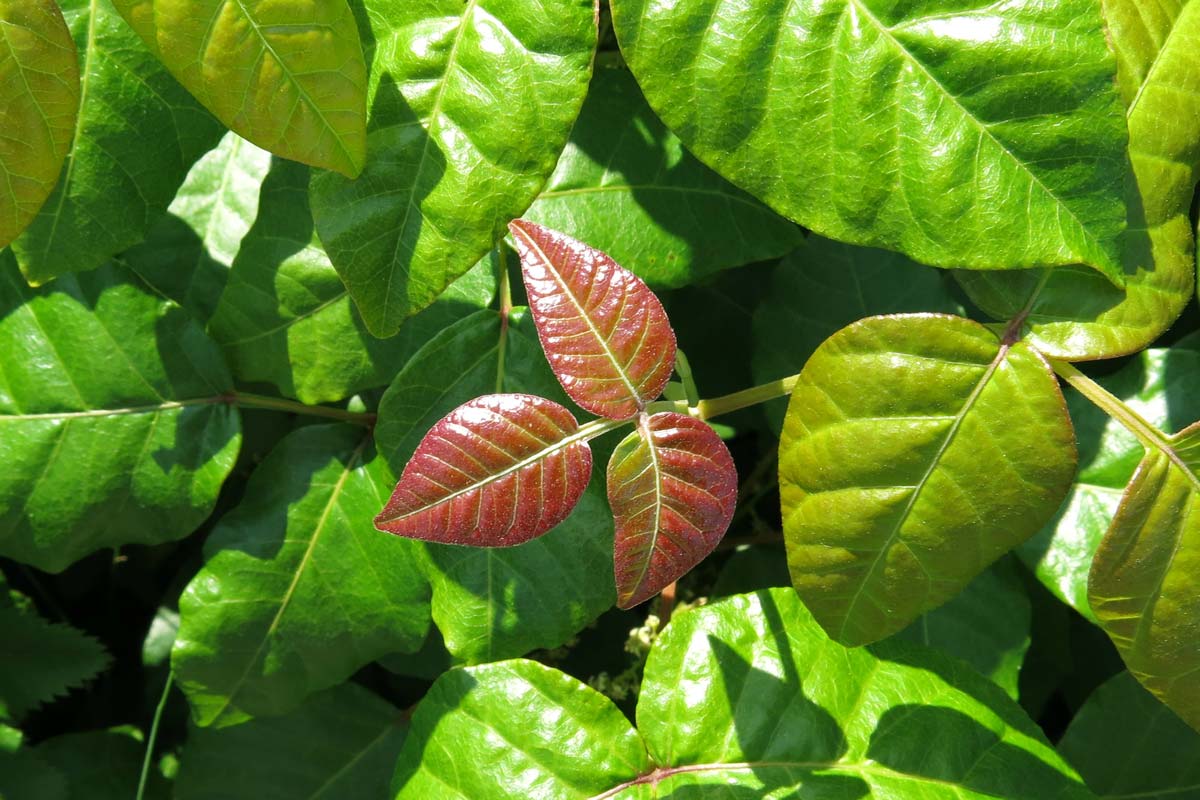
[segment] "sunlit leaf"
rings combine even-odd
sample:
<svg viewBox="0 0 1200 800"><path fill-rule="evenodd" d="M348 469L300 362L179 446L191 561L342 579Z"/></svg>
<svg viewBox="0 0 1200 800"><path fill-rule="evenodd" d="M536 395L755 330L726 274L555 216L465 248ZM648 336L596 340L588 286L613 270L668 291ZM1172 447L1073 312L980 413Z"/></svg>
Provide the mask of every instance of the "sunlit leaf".
<svg viewBox="0 0 1200 800"><path fill-rule="evenodd" d="M1042 357L1022 343L1004 344L977 322L943 315L901 315L863 319L829 338L808 361L792 393L780 446L780 484L785 537L793 583L818 621L839 642L859 645L895 633L925 612L948 600L991 562L1029 537L1049 519L1068 490L1076 466L1073 432L1056 378Z"/></svg>
<svg viewBox="0 0 1200 800"><path fill-rule="evenodd" d="M1126 133L1099 6L1094 0L941 3L933 0L901 4L870 0L789 3L778 0L611 0L613 23L624 56L654 109L692 152L727 178L807 228L836 240L900 250L921 263L992 270L1086 262L1119 286L1122 281L1118 237L1126 218L1120 190L1126 173Z"/></svg>
<svg viewBox="0 0 1200 800"><path fill-rule="evenodd" d="M661 394L674 367L676 340L661 303L638 277L618 265L604 253L566 235L523 220L516 220L509 225L521 257L522 272L532 315L548 360L568 395L585 410L614 419L629 418Z"/></svg>
<svg viewBox="0 0 1200 800"><path fill-rule="evenodd" d="M512 546L542 535L568 516L591 478L592 454L572 414L562 406L538 396L515 394L491 394L464 403L432 427L416 449L386 505L375 519L375 527L399 535L441 543L481 546Z"/></svg>
<svg viewBox="0 0 1200 800"><path fill-rule="evenodd" d="M6 132L0 139L0 211L0 249L6 246L29 224L55 186L73 137L80 92L78 63L74 42L57 5L51 0L0 0L0 25L5 33L0 37L0 128Z"/></svg>
<svg viewBox="0 0 1200 800"><path fill-rule="evenodd" d="M715 548L730 523L737 497L737 473L727 447L707 423L684 414L665 412L639 417L638 428L615 449L607 469L608 498L615 520L614 568L620 608L630 608L648 599L697 565Z"/></svg>

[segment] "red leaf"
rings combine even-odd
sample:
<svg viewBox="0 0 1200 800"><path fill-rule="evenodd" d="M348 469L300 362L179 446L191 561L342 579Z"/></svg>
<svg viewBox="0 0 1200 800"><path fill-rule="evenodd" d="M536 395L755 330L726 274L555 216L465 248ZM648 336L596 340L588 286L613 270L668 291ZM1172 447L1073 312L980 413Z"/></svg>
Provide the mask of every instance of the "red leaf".
<svg viewBox="0 0 1200 800"><path fill-rule="evenodd" d="M374 520L378 529L407 537L445 543L493 547L517 545L543 534L565 519L577 502L590 480L592 457L588 443L575 435L579 425L568 410L546 399L517 393L481 396L457 408L432 427L416 449L385 508Z"/></svg>
<svg viewBox="0 0 1200 800"><path fill-rule="evenodd" d="M640 418L637 430L618 445L608 465L608 497L616 522L614 559L619 608L629 608L647 600L694 567L715 548L730 523L736 502L737 472L725 444L706 423L681 413L666 412Z"/></svg>
<svg viewBox="0 0 1200 800"><path fill-rule="evenodd" d="M608 255L563 234L524 220L514 220L509 226L520 253L529 306L548 360L568 395L584 409L611 419L628 419L661 394L673 370L676 346L675 336L660 301L637 276L616 264Z"/></svg>

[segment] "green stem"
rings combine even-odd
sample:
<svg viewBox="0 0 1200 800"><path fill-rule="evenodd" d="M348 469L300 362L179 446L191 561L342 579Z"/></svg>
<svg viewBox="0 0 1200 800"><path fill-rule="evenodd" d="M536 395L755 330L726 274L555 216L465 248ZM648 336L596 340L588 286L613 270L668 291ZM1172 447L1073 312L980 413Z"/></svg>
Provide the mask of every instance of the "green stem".
<svg viewBox="0 0 1200 800"><path fill-rule="evenodd" d="M498 286L500 325L497 359L497 372L495 384L495 393L502 393L506 367L506 349L509 320L512 309L512 298L509 273L506 256L506 249L502 241L497 248L498 258Z"/></svg>
<svg viewBox="0 0 1200 800"><path fill-rule="evenodd" d="M799 378L797 374L768 383L708 400L701 400L696 407L697 417L705 420L777 398L789 395Z"/></svg>
<svg viewBox="0 0 1200 800"><path fill-rule="evenodd" d="M221 398L225 402L244 407L268 409L333 419L370 426L374 424L377 415L371 413L355 412L323 406L306 404L282 398L272 397L240 392L231 392Z"/></svg>
<svg viewBox="0 0 1200 800"><path fill-rule="evenodd" d="M167 679L153 718L151 727L147 741L135 800L142 800L150 768L161 719L173 684L174 676L173 669L168 674Z"/></svg>
<svg viewBox="0 0 1200 800"><path fill-rule="evenodd" d="M1173 453L1173 449L1166 435L1139 415L1130 407L1068 362L1057 359L1048 359L1055 372L1090 401L1129 430L1147 448Z"/></svg>

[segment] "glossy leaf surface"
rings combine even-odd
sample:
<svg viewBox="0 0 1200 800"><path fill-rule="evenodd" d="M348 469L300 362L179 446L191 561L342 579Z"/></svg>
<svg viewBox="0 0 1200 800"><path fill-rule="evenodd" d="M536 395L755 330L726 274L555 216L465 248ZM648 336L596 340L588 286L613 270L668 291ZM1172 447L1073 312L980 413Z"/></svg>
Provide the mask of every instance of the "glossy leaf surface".
<svg viewBox="0 0 1200 800"><path fill-rule="evenodd" d="M443 798L623 800L733 798L837 800L860 798L919 800L1045 799L1082 800L1093 797L1016 705L980 676L934 653L910 646L849 650L825 637L790 588L731 598L677 615L651 650L637 710L638 732L610 701L574 679L531 661L514 661L446 672L418 707L392 782L396 800Z"/></svg>
<svg viewBox="0 0 1200 800"><path fill-rule="evenodd" d="M1122 425L1075 391L1065 393L1079 445L1080 463L1073 487L1052 521L1016 551L1049 590L1089 619L1095 620L1087 600L1088 573L1097 549L1114 516L1123 493L1145 451L1141 443ZM1148 349L1115 374L1098 377L1098 382L1149 423L1162 430L1179 430L1200 417L1200 337L1188 336L1167 349Z"/></svg>
<svg viewBox="0 0 1200 800"><path fill-rule="evenodd" d="M258 205L260 187L270 164L270 154L232 133L227 133L217 145L194 164L164 216L159 218L150 231L146 241L125 252L120 259L157 291L175 301L204 321L212 316L243 238L254 221Z"/></svg>
<svg viewBox="0 0 1200 800"><path fill-rule="evenodd" d="M681 413L663 412L639 418L637 429L614 449L607 471L608 498L615 520L614 568L619 608L630 608L644 602L697 565L716 547L731 521L737 498L738 476L727 446L707 423Z"/></svg>
<svg viewBox="0 0 1200 800"><path fill-rule="evenodd" d="M433 589L432 614L449 650L459 659L472 663L514 657L538 648L559 647L613 604L615 596L612 568L612 517L604 498L603 480L593 480L569 518L545 535L512 548L480 548L425 544L425 570ZM462 401L497 390L538 395L569 404L541 352L532 322L524 310L517 310L504 333L505 348L501 357L502 326L495 311L483 311L464 319L435 336L396 377L380 402L375 441L395 472L401 472L427 431Z"/></svg>
<svg viewBox="0 0 1200 800"><path fill-rule="evenodd" d="M1133 180L1127 183L1128 228L1123 243L1124 293L1085 267L1073 266L1045 273L959 274L960 283L977 304L995 317L1008 320L1027 307L1028 340L1044 354L1073 359L1109 358L1145 348L1170 326L1190 299L1194 282L1194 241L1189 212L1200 166L1200 6L1173 1L1157 5L1151 14L1138 0L1102 0L1110 36L1119 59L1118 82L1127 110Z"/></svg>
<svg viewBox="0 0 1200 800"><path fill-rule="evenodd" d="M75 46L58 6L51 0L3 0L0 4L0 23L6 32L0 38L0 126L6 133L0 144L0 175L4 178L0 198L0 248L7 246L30 222L55 186L73 137L80 93L78 64Z"/></svg>
<svg viewBox="0 0 1200 800"><path fill-rule="evenodd" d="M1161 447L1148 451L1135 473L1093 561L1087 590L1090 607L1120 652L1129 670L1141 683L1194 728L1200 731L1200 595L1196 591L1195 577L1200 567L1200 509L1195 502L1200 491L1200 426L1194 426L1165 439Z"/></svg>
<svg viewBox="0 0 1200 800"><path fill-rule="evenodd" d="M1200 797L1200 734L1190 728L1150 694L1128 672L1122 672L1098 688L1077 713L1059 744L1059 752L1078 770L1092 790L1101 798L1138 798L1142 800L1195 800Z"/></svg>
<svg viewBox="0 0 1200 800"><path fill-rule="evenodd" d="M362 168L366 147L366 68L355 20L345 0L295 0L277 4L266 0L116 0L116 5L176 78L229 128L259 146L290 159L356 176Z"/></svg>
<svg viewBox="0 0 1200 800"><path fill-rule="evenodd" d="M765 0L708 0L684 4L654 0L613 0L613 22L623 53L652 106L691 151L732 181L806 227L833 239L898 250L923 263L990 270L1086 262L1121 284L1119 235L1126 216L1120 193L1126 170L1126 136L1099 7L1089 0L995 5L977 0L950 6L931 0L898 6L877 0L842 0L802 4Z"/></svg>
<svg viewBox="0 0 1200 800"><path fill-rule="evenodd" d="M294 711L279 717L259 718L228 729L191 729L182 756L174 794L177 800L277 800L385 797L390 775L407 730L398 710L360 686L348 682L311 696Z"/></svg>
<svg viewBox="0 0 1200 800"><path fill-rule="evenodd" d="M801 229L717 175L693 157L651 111L630 73L626 69L598 67L579 117L553 175L524 218L553 229L564 230L602 250L655 287L677 287L693 283L719 270L782 256L804 240Z"/></svg>
<svg viewBox="0 0 1200 800"><path fill-rule="evenodd" d="M806 364L792 393L780 446L780 484L785 537L793 583L819 622L839 642L860 645L892 634L954 595L991 562L1029 537L1051 517L1069 488L1075 465L1073 431L1056 379L1041 356L1023 344L1005 345L979 324L957 317L934 315L872 317L845 328L821 345Z"/></svg>
<svg viewBox="0 0 1200 800"><path fill-rule="evenodd" d="M65 273L92 269L144 238L159 215L167 208L194 161L216 144L221 134L221 126L178 85L106 0L63 0L60 5L79 53L81 102L68 156L57 185L28 228L11 244L23 273L30 282L40 284Z"/></svg>
<svg viewBox="0 0 1200 800"><path fill-rule="evenodd" d="M449 544L481 546L512 546L544 534L568 516L591 478L592 456L586 441L580 434L577 422L567 409L544 398L523 394L491 394L466 402L434 425L419 444L386 505L375 519L376 528L402 536Z"/></svg>
<svg viewBox="0 0 1200 800"><path fill-rule="evenodd" d="M635 274L617 264L604 253L566 235L521 219L509 224L520 255L523 277L532 314L545 354L567 394L584 409L612 419L628 419L661 394L673 370L676 342L661 302Z"/></svg>
<svg viewBox="0 0 1200 800"><path fill-rule="evenodd" d="M904 312L933 312L962 313L961 304L951 295L945 274L889 251L843 244L814 234L770 271L769 287L761 304L755 309L752 366L754 383L764 383L797 373L820 344L839 329L867 316ZM781 430L787 403L781 401L765 406L775 430Z"/></svg>
<svg viewBox="0 0 1200 800"><path fill-rule="evenodd" d="M181 621L171 663L198 725L224 727L254 717L286 713L298 707L309 694L343 682L359 668L388 653L419 648L428 628L428 587L420 574L414 544L377 533L370 523L392 482L391 474L383 460L375 457L364 429L341 424L306 427L286 437L251 476L243 502L225 517L205 542L206 564L191 581L180 600Z"/></svg>
<svg viewBox="0 0 1200 800"><path fill-rule="evenodd" d="M357 182L327 172L313 176L311 200L318 233L368 328L376 336L391 336L405 319L431 303L452 281L480 260L502 236L504 222L526 210L552 172L586 93L597 34L594 3L590 0L549 0L533 5L523 0L365 0L359 26L374 39L368 100L368 161Z"/></svg>
<svg viewBox="0 0 1200 800"><path fill-rule="evenodd" d="M239 413L220 401L233 384L217 348L183 310L142 288L130 274L112 265L88 274L63 278L43 289L28 289L8 252L0 252L0 391L0 519L0 554L51 571L58 571L94 550L130 543L156 544L185 537L208 516L237 455L241 439Z"/></svg>
<svg viewBox="0 0 1200 800"><path fill-rule="evenodd" d="M397 335L384 341L371 336L315 234L308 199L309 169L293 162L276 160L263 184L257 217L241 244L229 274L228 283L210 323L211 334L221 344L235 374L241 380L270 382L282 393L310 404L337 401L364 389L386 385L420 347L444 327L489 304L495 293L495 271L489 258L452 284L433 304L404 323Z"/></svg>

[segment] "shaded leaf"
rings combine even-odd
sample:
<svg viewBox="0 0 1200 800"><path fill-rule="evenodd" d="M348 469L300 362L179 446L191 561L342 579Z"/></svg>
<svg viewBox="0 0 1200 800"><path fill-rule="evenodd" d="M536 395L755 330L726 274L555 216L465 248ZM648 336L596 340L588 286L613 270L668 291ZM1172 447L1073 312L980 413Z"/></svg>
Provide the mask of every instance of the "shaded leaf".
<svg viewBox="0 0 1200 800"><path fill-rule="evenodd" d="M231 132L194 164L164 216L151 229L147 240L123 254L122 261L158 292L175 301L202 320L208 320L212 316L243 238L251 227L258 206L259 190L270 163L270 155Z"/></svg>
<svg viewBox="0 0 1200 800"><path fill-rule="evenodd" d="M0 143L0 172L4 177L4 189L0 193L0 248L7 246L32 220L56 184L73 137L80 96L78 65L74 42L57 5L51 0L3 0L0 4L0 20L5 32L0 41L0 125L6 132Z"/></svg>
<svg viewBox="0 0 1200 800"><path fill-rule="evenodd" d="M889 636L954 595L991 562L1029 537L1050 518L1070 486L1075 466L1074 434L1056 378L1042 357L1022 343L1003 344L980 324L956 317L936 315L901 315L863 319L829 338L808 361L792 393L780 446L780 483L784 531L793 583L821 625L838 641L857 645Z"/></svg>
<svg viewBox="0 0 1200 800"><path fill-rule="evenodd" d="M1126 134L1099 7L1089 0L994 5L980 0L949 7L933 1L899 6L874 0L798 4L767 0L709 0L700 3L612 0L612 16L620 47L651 105L691 151L730 180L806 227L837 240L898 250L923 263L983 270L1082 263L1094 266L1118 286L1121 282L1119 236L1126 218L1120 191L1126 170Z"/></svg>
<svg viewBox="0 0 1200 800"><path fill-rule="evenodd" d="M1168 328L1191 298L1194 280L1194 242L1189 213L1200 164L1200 12L1200 5L1173 2L1160 5L1150 14L1139 0L1102 0L1110 37L1118 57L1118 81L1127 109L1129 152L1133 173L1125 188L1129 223L1122 245L1125 286L1124 293L1085 267L1074 266L1051 271L1007 274L959 273L958 279L975 303L996 318L1010 319L1027 308L1026 335L1031 344L1050 356L1072 359L1110 358L1143 349Z"/></svg>
<svg viewBox="0 0 1200 800"><path fill-rule="evenodd" d="M392 783L396 800L479 798L600 800L604 798L688 800L719 796L750 800L883 798L1047 800L1085 800L1093 797L1020 709L996 687L964 667L911 645L851 650L833 643L822 633L790 588L737 596L675 616L650 653L637 710L638 732L609 700L569 676L528 660L451 670L440 678L418 707Z"/></svg>
<svg viewBox="0 0 1200 800"><path fill-rule="evenodd" d="M22 272L31 283L40 284L65 273L93 269L142 239L173 198L193 162L218 142L222 127L181 88L114 10L108 0L62 0L60 5L80 56L81 103L68 157L56 187L27 229L11 244Z"/></svg>
<svg viewBox="0 0 1200 800"><path fill-rule="evenodd" d="M427 576L433 588L432 614L450 652L460 660L474 663L520 655L537 648L556 648L613 605L612 524L601 481L593 481L570 516L550 533L515 547L498 549L425 544ZM401 471L430 427L462 401L496 390L536 394L564 404L568 402L542 354L531 319L523 309L517 309L504 329L495 311L482 311L448 327L422 348L392 383L380 402L376 432L378 447L395 471ZM503 358L499 352L502 333L505 343Z"/></svg>
<svg viewBox="0 0 1200 800"><path fill-rule="evenodd" d="M603 251L654 286L677 287L694 282L718 270L778 257L804 241L801 229L703 166L650 110L628 70L598 67L571 137L548 184L523 217L552 229L565 230Z"/></svg>
<svg viewBox="0 0 1200 800"><path fill-rule="evenodd" d="M551 174L586 93L597 35L594 0L545 0L533 6L523 0L364 0L360 26L365 38L374 40L368 96L368 161L357 182L328 172L313 175L311 200L317 231L369 330L376 336L391 336L405 319L431 303L451 282L480 260L500 238L504 222L526 210Z"/></svg>
<svg viewBox="0 0 1200 800"><path fill-rule="evenodd" d="M308 199L309 169L293 162L275 160L263 185L257 218L241 244L209 330L222 346L238 379L271 382L282 393L312 404L341 400L361 390L387 384L417 350L445 326L491 303L496 281L490 257L453 283L431 306L405 321L397 335L387 340L376 339L368 331L315 234Z"/></svg>
<svg viewBox="0 0 1200 800"><path fill-rule="evenodd" d="M602 252L564 234L523 220L514 220L509 227L521 257L522 273L533 317L545 354L565 391L581 407L595 414L615 419L629 418L661 395L674 367L676 340L661 303L641 280Z"/></svg>
<svg viewBox="0 0 1200 800"><path fill-rule="evenodd" d="M1125 671L1098 688L1075 716L1059 744L1059 752L1078 770L1092 790L1101 798L1139 798L1143 800L1195 800L1200 797L1200 736L1145 690Z"/></svg>
<svg viewBox="0 0 1200 800"><path fill-rule="evenodd" d="M250 141L283 157L355 176L361 171L366 151L366 68L354 17L344 0L301 0L277 4L262 0L115 0L119 10L181 83L228 127Z"/></svg>
<svg viewBox="0 0 1200 800"><path fill-rule="evenodd" d="M218 350L193 320L178 307L140 287L126 271L112 265L81 276L65 276L48 287L31 291L22 281L9 252L0 252L0 385L0 513L0 554L55 572L95 550L130 543L159 543L185 537L210 514L221 486L233 466L241 442L239 413L223 401L233 384Z"/></svg>
<svg viewBox="0 0 1200 800"><path fill-rule="evenodd" d="M71 626L51 623L31 612L24 612L14 608L0 609L0 640L3 644L4 658L0 660L0 717L18 720L31 710L66 693L69 689L80 686L107 668L111 659L98 641Z"/></svg>
<svg viewBox="0 0 1200 800"><path fill-rule="evenodd" d="M398 535L442 543L479 546L512 546L542 535L568 516L591 478L592 454L576 421L567 409L543 398L520 394L491 394L466 402L434 425L419 444L386 505L375 519L376 528Z"/></svg>
<svg viewBox="0 0 1200 800"><path fill-rule="evenodd" d="M399 711L365 689L349 682L313 695L292 712L279 717L255 719L229 729L192 728L184 748L174 796L179 800L295 800L299 798L370 798L385 797L388 781L407 729Z"/></svg>
<svg viewBox="0 0 1200 800"><path fill-rule="evenodd" d="M950 293L945 274L914 262L898 253L840 243L813 234L807 237L806 242L772 269L765 297L754 316L755 341L751 359L754 382L763 383L797 373L822 341L844 327L867 316L901 312L941 312L962 314L963 309ZM775 430L781 430L786 406L782 401L764 407Z"/></svg>
<svg viewBox="0 0 1200 800"><path fill-rule="evenodd" d="M684 414L665 412L639 417L637 429L615 449L607 469L608 497L615 521L614 567L619 607L628 609L645 601L696 566L716 547L731 521L737 498L738 476L727 447L707 423Z"/></svg>
<svg viewBox="0 0 1200 800"><path fill-rule="evenodd" d="M1088 582L1088 603L1132 673L1148 689L1195 729L1200 730L1200 597L1195 590L1195 576L1200 568L1200 509L1196 502L1200 487L1200 425L1194 425L1173 436L1163 436L1159 446L1147 452L1126 489L1112 523L1094 557Z"/></svg>
<svg viewBox="0 0 1200 800"><path fill-rule="evenodd" d="M428 586L420 575L414 545L374 531L370 521L394 479L382 459L374 457L369 435L360 428L342 424L307 427L289 434L251 475L242 504L224 517L205 543L206 562L180 598L181 621L171 662L198 725L224 727L255 717L286 713L296 708L312 693L337 684L382 655L419 648L428 628Z"/></svg>
<svg viewBox="0 0 1200 800"><path fill-rule="evenodd" d="M138 795L139 780L146 746L141 738L126 730L109 730L64 734L44 741L35 748L36 755L57 769L66 779L69 797L85 797L91 800L127 800ZM147 784L141 797L151 800L166 800L171 794L166 780L153 769L148 774Z"/></svg>
<svg viewBox="0 0 1200 800"><path fill-rule="evenodd" d="M68 800L68 786L66 778L61 771L45 762L33 748L22 747L11 751L0 749L0 797L4 800L24 800L24 798L37 798L37 800Z"/></svg>

